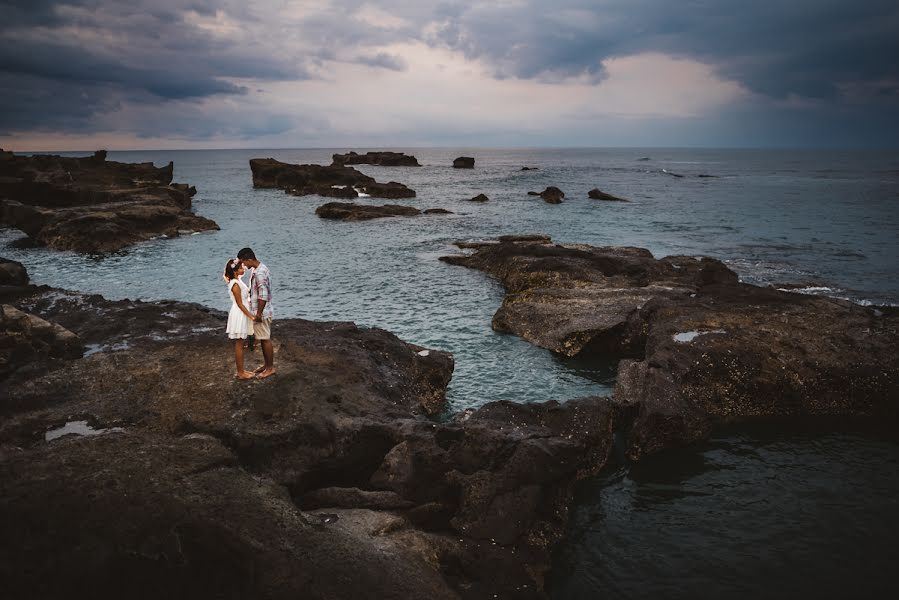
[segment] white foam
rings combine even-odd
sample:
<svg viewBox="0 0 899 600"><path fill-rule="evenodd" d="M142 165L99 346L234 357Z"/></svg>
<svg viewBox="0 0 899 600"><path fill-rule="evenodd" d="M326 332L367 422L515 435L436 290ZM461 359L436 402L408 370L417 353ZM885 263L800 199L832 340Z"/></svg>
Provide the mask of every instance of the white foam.
<svg viewBox="0 0 899 600"><path fill-rule="evenodd" d="M723 334L727 331L718 329L719 330L699 331L692 331L675 334L673 337L674 341L681 343L687 343L691 342L696 338L703 335L712 334Z"/></svg>
<svg viewBox="0 0 899 600"><path fill-rule="evenodd" d="M45 440L50 441L69 434L83 436L92 436L125 431L119 427L100 429L95 429L90 426L87 421L76 421L68 422L60 428L48 430L45 434Z"/></svg>

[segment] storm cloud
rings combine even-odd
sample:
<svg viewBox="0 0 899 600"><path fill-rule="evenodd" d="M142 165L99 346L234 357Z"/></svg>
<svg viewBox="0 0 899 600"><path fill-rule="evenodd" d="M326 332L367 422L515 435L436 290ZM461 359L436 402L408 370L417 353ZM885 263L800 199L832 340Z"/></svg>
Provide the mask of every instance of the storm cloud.
<svg viewBox="0 0 899 600"><path fill-rule="evenodd" d="M477 74L484 89L501 90L491 82L507 82L534 95L554 86L563 96L611 86L609 66L634 65L633 57L656 57L656 63L707 66L709 89L731 86L717 105L697 101L695 111L660 105L641 122L657 131L688 131L698 109L706 110L707 143L738 145L749 131L764 144L887 144L899 134L899 5L893 0L742 0L696 0L674 3L663 0L509 0L494 2L348 0L246 3L235 0L0 0L0 135L26 139L30 132L95 133L104 131L182 140L235 139L309 132L351 141L356 115L335 114L333 95L358 94L355 104L370 120L385 119L378 131L406 130L374 102L388 74L408 75L410 91L455 60ZM547 127L581 120L571 131L590 130L584 116L599 110L593 125L622 131L632 126L634 139L646 139L633 115L609 128L618 108L599 93L601 101L570 102L566 115L558 102L532 112L547 115ZM440 99L421 93L406 94L408 105L390 108L428 130L396 142L458 140L459 123L434 119ZM482 112L493 106L501 130L504 93L478 103ZM582 143L581 138L544 136L534 131L530 143ZM735 128L727 119L744 119L752 114L753 127ZM664 84L676 85L681 75L673 70ZM690 134L683 143L702 143L702 137ZM470 144L483 143L474 126ZM659 115L673 120L660 126Z"/></svg>

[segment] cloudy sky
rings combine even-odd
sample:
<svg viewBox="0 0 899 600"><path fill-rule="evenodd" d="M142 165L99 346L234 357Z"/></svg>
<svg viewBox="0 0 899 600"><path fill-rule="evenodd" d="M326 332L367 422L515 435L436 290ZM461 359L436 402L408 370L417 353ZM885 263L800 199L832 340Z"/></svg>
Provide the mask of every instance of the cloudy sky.
<svg viewBox="0 0 899 600"><path fill-rule="evenodd" d="M0 0L0 147L17 150L275 147L521 146L794 146L899 147L899 3L895 0L469 0L257 0Z"/></svg>

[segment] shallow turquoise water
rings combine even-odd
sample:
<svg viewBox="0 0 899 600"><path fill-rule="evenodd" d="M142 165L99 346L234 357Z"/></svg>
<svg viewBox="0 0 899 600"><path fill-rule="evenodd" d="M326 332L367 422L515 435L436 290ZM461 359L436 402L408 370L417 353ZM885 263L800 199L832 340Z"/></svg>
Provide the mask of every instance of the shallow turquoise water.
<svg viewBox="0 0 899 600"><path fill-rule="evenodd" d="M484 274L438 262L438 256L455 252L452 241L517 233L548 233L559 242L642 246L657 254L702 254L722 258L750 283L799 282L815 291L867 302L896 302L899 297L896 257L899 228L899 153L721 150L597 149L544 150L410 149L424 166L420 168L359 167L382 181L400 180L419 192L416 199L393 201L425 208L442 206L457 214L347 224L319 219L313 211L327 200L316 197L295 198L277 190L254 190L247 160L270 156L283 161L329 163L332 150L297 150L109 152L110 161L175 163L175 180L196 185L195 211L217 221L223 230L172 240L147 242L114 256L95 258L38 249L2 248L3 255L25 263L35 282L102 294L111 298L180 299L227 310L229 301L219 276L226 261L245 245L253 247L275 275L275 316L350 321L388 329L408 341L453 352L458 365L449 392L451 411L499 399L539 401L609 393L615 366L559 359L514 337L491 332L490 321L503 296L501 288ZM564 203L555 207L525 194L555 184L568 194ZM631 203L597 202L585 197L593 187L630 199ZM451 169L452 158L463 154L477 157L475 170ZM0 229L0 246L19 236L17 232ZM491 202L476 205L464 199L486 192ZM540 168L522 173L524 165ZM685 175L679 179L661 170Z"/></svg>

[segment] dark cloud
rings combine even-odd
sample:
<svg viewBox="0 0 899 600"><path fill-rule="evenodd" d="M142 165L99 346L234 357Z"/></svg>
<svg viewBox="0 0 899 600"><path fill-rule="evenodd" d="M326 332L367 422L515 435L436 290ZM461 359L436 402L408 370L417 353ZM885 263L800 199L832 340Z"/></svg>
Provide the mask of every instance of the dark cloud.
<svg viewBox="0 0 899 600"><path fill-rule="evenodd" d="M802 140L883 138L871 123L879 122L899 136L899 4L894 0L643 0L522 0L518 2L365 0L334 0L303 12L292 3L215 0L0 0L0 132L22 132L38 128L77 133L99 127L99 118L136 105L140 115L160 114L168 106L192 117L167 119L160 125L180 136L269 135L293 123L288 117L273 115L235 121L238 111L225 118L203 111L203 102L222 107L221 98L246 102L252 96L238 80L289 81L329 75L328 64L338 61L397 71L408 68L402 57L383 51L389 44L416 41L451 49L486 64L496 78L524 78L551 82L582 75L598 83L604 78L602 61L651 51L712 64L719 76L736 81L755 94L752 118L766 122L770 131L791 132ZM137 118L129 131L152 134L152 117ZM738 129L717 120L713 126L737 136Z"/></svg>
<svg viewBox="0 0 899 600"><path fill-rule="evenodd" d="M484 59L495 68L498 77L534 78L546 74L601 76L601 60L644 52L658 52L701 60L714 65L722 76L735 79L754 92L779 99L794 95L816 98L835 97L839 92L841 83L899 78L899 4L893 0L754 0L696 0L682 3L665 0L562 0L551 3L535 1L503 5L469 5L465 10L445 11L446 16L430 42L463 51L467 56Z"/></svg>
<svg viewBox="0 0 899 600"><path fill-rule="evenodd" d="M383 68L395 71L404 71L407 67L405 60L398 56L382 52L369 56L360 56L356 58L354 62L370 66Z"/></svg>

